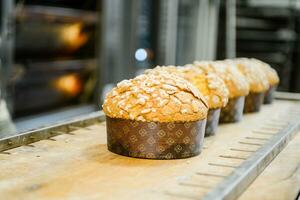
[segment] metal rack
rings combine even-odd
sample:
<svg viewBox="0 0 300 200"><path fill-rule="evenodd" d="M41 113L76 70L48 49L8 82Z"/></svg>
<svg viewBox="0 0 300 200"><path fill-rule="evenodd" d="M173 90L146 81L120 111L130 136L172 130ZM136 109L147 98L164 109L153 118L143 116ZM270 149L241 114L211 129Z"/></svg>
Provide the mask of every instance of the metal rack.
<svg viewBox="0 0 300 200"><path fill-rule="evenodd" d="M279 86L280 90L288 91L292 90L290 85L293 67L293 53L295 49L296 41L296 34L295 29L296 25L295 21L296 17L295 2L291 1L282 2L282 6L276 6L274 2L273 6L271 3L264 5L263 1L259 2L251 1L238 1L237 7L236 24L236 49L238 57L253 57L264 60L277 70L282 80Z"/></svg>
<svg viewBox="0 0 300 200"><path fill-rule="evenodd" d="M46 127L24 132L19 134L15 136L5 137L7 138L0 139L0 153L7 150L32 143L59 135L64 134L71 134L70 132L80 128L84 128L84 127L94 123L101 122L105 121L105 117L102 111L98 111L81 117L76 118L72 120L55 124L51 126Z"/></svg>

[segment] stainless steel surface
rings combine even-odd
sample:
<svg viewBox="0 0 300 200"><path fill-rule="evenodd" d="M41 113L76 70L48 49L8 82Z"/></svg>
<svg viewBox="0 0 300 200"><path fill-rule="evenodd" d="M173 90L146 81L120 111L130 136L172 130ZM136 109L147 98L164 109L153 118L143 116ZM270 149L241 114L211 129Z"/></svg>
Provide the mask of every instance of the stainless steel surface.
<svg viewBox="0 0 300 200"><path fill-rule="evenodd" d="M88 115L81 116L77 118L67 121L59 123L49 126L21 133L15 136L5 137L7 138L0 139L0 153L6 150L18 147L23 145L27 145L34 142L50 138L57 135L63 134L67 134L71 131L77 128L82 128L91 124L95 124L95 123L104 121L105 117L102 111L97 111L99 112L95 112Z"/></svg>
<svg viewBox="0 0 300 200"><path fill-rule="evenodd" d="M15 14L17 19L22 20L26 18L28 20L38 20L43 20L51 18L51 19L62 22L69 22L69 23L81 21L87 24L92 24L97 22L98 21L97 14L95 14L95 12L69 8L65 8L56 6L55 7L51 6L29 5L24 6L24 5L17 4L17 8Z"/></svg>
<svg viewBox="0 0 300 200"><path fill-rule="evenodd" d="M197 38L196 42L195 55L196 60L205 60L205 53L207 50L202 47L208 47L205 45L207 34L208 21L207 12L208 2L205 0L201 0L203 1L199 1L198 12L198 16L196 30Z"/></svg>
<svg viewBox="0 0 300 200"><path fill-rule="evenodd" d="M187 1L179 1L178 14L178 24L177 30L178 32L176 40L177 44L176 53L176 65L183 65L187 63L190 63L195 60L195 56L198 52L197 46L202 51L205 45L200 46L198 41L203 42L203 34L206 32L207 12L201 12L206 10L207 5L207 0L201 1L185 0Z"/></svg>
<svg viewBox="0 0 300 200"><path fill-rule="evenodd" d="M158 16L159 20L157 34L158 39L157 44L157 63L158 65L171 64L175 64L176 60L177 33L178 13L178 8L179 4L178 0L172 1L174 0L168 0L164 1L159 1L159 7Z"/></svg>
<svg viewBox="0 0 300 200"><path fill-rule="evenodd" d="M7 108L6 102L0 98L0 138L2 138L10 136L15 133L16 133L16 128L12 120Z"/></svg>
<svg viewBox="0 0 300 200"><path fill-rule="evenodd" d="M227 1L226 2L226 57L229 58L235 58L236 56L236 0L229 0Z"/></svg>
<svg viewBox="0 0 300 200"><path fill-rule="evenodd" d="M206 0L196 1L191 0L187 1L179 1L178 29L177 44L176 60L176 64L181 65L192 62L195 60L214 60L216 57L216 45L218 29L218 21L220 1L218 0Z"/></svg>
<svg viewBox="0 0 300 200"><path fill-rule="evenodd" d="M11 93L10 91L7 91L8 79L9 78L11 74L13 61L14 51L14 30L13 15L14 1L1 1L1 6L0 10L1 14L0 13L1 19L0 26L0 100L2 99L1 98L10 99ZM11 107L10 102L8 102L8 107L10 108Z"/></svg>
<svg viewBox="0 0 300 200"><path fill-rule="evenodd" d="M209 1L209 23L208 30L209 36L208 34L209 44L207 54L207 59L213 60L216 59L217 47L218 30L219 20L219 16L220 0L212 0L214 1Z"/></svg>
<svg viewBox="0 0 300 200"><path fill-rule="evenodd" d="M216 57L216 45L218 30L218 23L219 11L220 1L218 0L201 0L203 1L199 1L198 10L197 24L196 29L197 31L195 37L195 46L196 44L195 51L195 56L192 60L214 60Z"/></svg>
<svg viewBox="0 0 300 200"><path fill-rule="evenodd" d="M205 0L197 1L191 0L179 1L159 1L158 30L157 38L158 36L157 60L157 65L182 65L193 62L195 60L211 60L215 59L216 53L216 46L218 27L218 14L220 2L219 0Z"/></svg>
<svg viewBox="0 0 300 200"><path fill-rule="evenodd" d="M167 20L166 27L167 25L166 32L166 38L165 52L167 52L165 62L167 64L175 64L176 57L177 31L177 26L178 6L178 0L168 0L167 3Z"/></svg>
<svg viewBox="0 0 300 200"><path fill-rule="evenodd" d="M16 134L30 130L36 129L42 125L45 127L61 121L64 121L72 119L77 116L80 116L94 112L98 110L98 109L99 108L92 104L88 104L84 105L78 106L73 106L67 107L63 109L57 109L57 110L35 115L28 116L26 117L22 117L15 120L14 121L17 130Z"/></svg>
<svg viewBox="0 0 300 200"><path fill-rule="evenodd" d="M132 78L135 74L135 65L134 54L137 46L136 33L137 18L138 10L138 6L139 2L136 0L125 1L119 0L103 0L102 3L101 28L101 37L99 43L101 46L100 50L101 68L100 76L101 81L101 85L112 83L116 83L126 78Z"/></svg>

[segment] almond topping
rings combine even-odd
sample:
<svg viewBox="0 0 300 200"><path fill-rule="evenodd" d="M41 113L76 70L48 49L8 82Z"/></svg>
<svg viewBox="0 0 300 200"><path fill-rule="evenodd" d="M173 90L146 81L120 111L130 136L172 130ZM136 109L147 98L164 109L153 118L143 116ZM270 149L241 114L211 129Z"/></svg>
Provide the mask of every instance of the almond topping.
<svg viewBox="0 0 300 200"><path fill-rule="evenodd" d="M151 112L151 109L149 108L143 110L142 109L141 114L146 114Z"/></svg>

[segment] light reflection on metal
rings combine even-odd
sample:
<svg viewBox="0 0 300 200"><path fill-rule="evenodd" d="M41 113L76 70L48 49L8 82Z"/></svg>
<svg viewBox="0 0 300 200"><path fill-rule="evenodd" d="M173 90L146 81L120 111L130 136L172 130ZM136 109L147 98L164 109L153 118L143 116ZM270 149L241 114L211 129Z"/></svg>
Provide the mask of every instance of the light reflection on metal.
<svg viewBox="0 0 300 200"><path fill-rule="evenodd" d="M135 59L139 61L145 61L147 59L148 55L147 51L145 49L141 48L140 48L136 50L135 55Z"/></svg>

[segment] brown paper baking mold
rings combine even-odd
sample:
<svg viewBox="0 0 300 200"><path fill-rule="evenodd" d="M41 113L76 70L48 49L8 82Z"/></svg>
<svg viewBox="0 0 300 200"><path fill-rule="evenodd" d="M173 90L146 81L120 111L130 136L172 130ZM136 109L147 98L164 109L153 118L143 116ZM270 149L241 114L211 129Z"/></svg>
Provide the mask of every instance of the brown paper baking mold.
<svg viewBox="0 0 300 200"><path fill-rule="evenodd" d="M264 104L271 104L273 101L275 92L277 88L277 85L272 85L274 86L270 86L270 88L265 92L264 99Z"/></svg>
<svg viewBox="0 0 300 200"><path fill-rule="evenodd" d="M240 121L242 119L244 106L245 98L246 97L243 96L239 97L230 99L225 107L221 109L220 117L219 121L221 122L219 123L232 123Z"/></svg>
<svg viewBox="0 0 300 200"><path fill-rule="evenodd" d="M265 92L257 93L252 93L250 92L245 98L244 113L248 113L257 112L260 110L262 103L263 105L264 97Z"/></svg>
<svg viewBox="0 0 300 200"><path fill-rule="evenodd" d="M220 108L218 109L210 109L208 112L206 125L205 130L205 137L215 135L216 133L219 122L219 119L221 110Z"/></svg>
<svg viewBox="0 0 300 200"><path fill-rule="evenodd" d="M106 119L108 150L112 152L120 155L139 158L156 159L175 159L186 158L198 155L201 151L203 143L206 119L193 122L175 122L171 123L149 122L144 122L132 120L115 118L111 118L107 116Z"/></svg>

